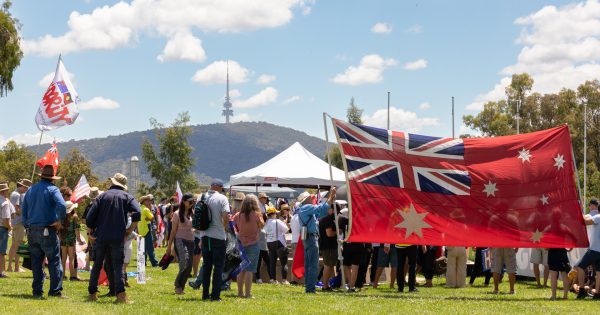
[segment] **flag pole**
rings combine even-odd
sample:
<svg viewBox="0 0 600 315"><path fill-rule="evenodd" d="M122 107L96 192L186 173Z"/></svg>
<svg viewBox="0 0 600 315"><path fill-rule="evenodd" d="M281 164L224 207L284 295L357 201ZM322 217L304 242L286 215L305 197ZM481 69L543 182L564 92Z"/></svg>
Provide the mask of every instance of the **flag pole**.
<svg viewBox="0 0 600 315"><path fill-rule="evenodd" d="M452 96L452 138L455 138L455 128L454 107L454 96Z"/></svg>
<svg viewBox="0 0 600 315"><path fill-rule="evenodd" d="M334 204L331 205L334 209L334 216L336 231L336 241L337 245L338 259L340 262L340 267L342 282L341 288L343 289L346 284L343 261L344 260L342 252L341 244L338 242L340 233L337 210ZM326 146L326 153L327 161L329 165L330 183L330 187L333 187L333 174L331 160L330 156L328 135L327 124L327 113L323 112L323 118L325 134ZM329 281L326 278L325 281Z"/></svg>
<svg viewBox="0 0 600 315"><path fill-rule="evenodd" d="M387 95L387 128L389 131L390 127L390 93L388 90Z"/></svg>
<svg viewBox="0 0 600 315"><path fill-rule="evenodd" d="M583 161L583 204L585 208L587 193L587 100L584 104L584 140Z"/></svg>
<svg viewBox="0 0 600 315"><path fill-rule="evenodd" d="M31 180L33 183L33 179L35 174L35 170L37 162L38 152L39 151L39 147L41 144L44 131L43 129L40 134L39 142L38 143L38 147L35 151L35 155L32 172L31 176Z"/></svg>
<svg viewBox="0 0 600 315"><path fill-rule="evenodd" d="M585 205L584 200L581 199L582 196L581 191L581 187L577 173L577 166L574 153L573 147L571 147L572 158L574 166L574 174L575 180L577 184L578 198L582 209L582 213L586 214L585 213Z"/></svg>

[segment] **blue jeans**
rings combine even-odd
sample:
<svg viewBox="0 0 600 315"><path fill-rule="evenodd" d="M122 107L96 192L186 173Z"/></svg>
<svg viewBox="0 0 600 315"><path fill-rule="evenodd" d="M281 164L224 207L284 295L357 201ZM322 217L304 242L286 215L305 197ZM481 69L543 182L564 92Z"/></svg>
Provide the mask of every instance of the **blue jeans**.
<svg viewBox="0 0 600 315"><path fill-rule="evenodd" d="M59 295L63 289L62 285L63 275L60 252L60 242L56 230L52 228L48 228L48 236L43 235L44 229L36 228L31 228L27 235L29 246L33 277L32 290L33 288L33 295L39 296L43 295L43 287L44 279L43 266L44 258L48 258L48 267L50 275L50 286L49 295Z"/></svg>
<svg viewBox="0 0 600 315"><path fill-rule="evenodd" d="M304 248L304 260L305 275L304 273L305 281L305 293L315 293L318 274L319 251L318 244L318 236L315 234L311 234L307 233L306 238L303 242Z"/></svg>
<svg viewBox="0 0 600 315"><path fill-rule="evenodd" d="M203 276L202 287L203 285L202 299L209 299L209 291L211 282L211 273L212 275L212 290L210 294L210 298L213 300L219 299L220 297L223 269L224 268L226 249L225 240L221 240L204 236L202 238L203 260L202 272Z"/></svg>
<svg viewBox="0 0 600 315"><path fill-rule="evenodd" d="M96 240L95 245L96 254L94 263L91 271L88 289L88 293L92 294L98 292L98 280L104 260L108 258L106 266L111 268L106 268L107 277L114 281L113 287L115 295L125 291L123 274L124 252L124 241L108 241ZM108 276L110 273L112 277Z"/></svg>
<svg viewBox="0 0 600 315"><path fill-rule="evenodd" d="M152 231L150 229L144 238L145 256L146 257L150 260L151 265L154 267L158 265L158 262L155 256L154 249L154 244L152 235Z"/></svg>

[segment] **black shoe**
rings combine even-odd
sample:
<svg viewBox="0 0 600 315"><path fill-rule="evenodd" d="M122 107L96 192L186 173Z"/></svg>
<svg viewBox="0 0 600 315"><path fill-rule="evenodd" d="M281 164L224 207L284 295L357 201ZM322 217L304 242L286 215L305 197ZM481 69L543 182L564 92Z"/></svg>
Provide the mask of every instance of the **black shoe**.
<svg viewBox="0 0 600 315"><path fill-rule="evenodd" d="M583 299L588 296L587 295L587 294L584 288L580 288L578 293L577 295L577 299Z"/></svg>
<svg viewBox="0 0 600 315"><path fill-rule="evenodd" d="M204 301L209 301L210 299L210 297L208 296L203 296L202 299Z"/></svg>
<svg viewBox="0 0 600 315"><path fill-rule="evenodd" d="M403 293L403 288L398 288L398 292L401 293Z"/></svg>
<svg viewBox="0 0 600 315"><path fill-rule="evenodd" d="M49 297L61 299L68 299L68 297L63 294L61 293L63 292L59 292L59 293L52 294L48 294L48 298Z"/></svg>
<svg viewBox="0 0 600 315"><path fill-rule="evenodd" d="M325 292L333 292L333 289L330 287L326 287L328 288L324 288L320 291Z"/></svg>
<svg viewBox="0 0 600 315"><path fill-rule="evenodd" d="M41 294L33 294L33 299L39 300L43 300L46 298Z"/></svg>
<svg viewBox="0 0 600 315"><path fill-rule="evenodd" d="M200 285L197 284L195 280L192 280L188 282L188 285L194 290L198 290L200 289Z"/></svg>
<svg viewBox="0 0 600 315"><path fill-rule="evenodd" d="M347 292L350 293L354 293L358 291L354 288L349 288Z"/></svg>
<svg viewBox="0 0 600 315"><path fill-rule="evenodd" d="M219 296L219 298L210 298L210 301L213 302L222 302L222 300Z"/></svg>
<svg viewBox="0 0 600 315"><path fill-rule="evenodd" d="M410 293L414 293L418 292L418 289L414 288L411 289L410 288L408 292Z"/></svg>

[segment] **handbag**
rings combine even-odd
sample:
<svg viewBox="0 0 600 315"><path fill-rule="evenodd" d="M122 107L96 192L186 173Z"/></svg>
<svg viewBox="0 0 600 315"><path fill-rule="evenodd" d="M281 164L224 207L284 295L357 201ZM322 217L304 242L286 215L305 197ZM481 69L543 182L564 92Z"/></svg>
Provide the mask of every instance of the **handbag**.
<svg viewBox="0 0 600 315"><path fill-rule="evenodd" d="M168 255L166 252L161 259L158 265L163 269L161 270L166 270L170 264L174 259L174 256L172 255Z"/></svg>

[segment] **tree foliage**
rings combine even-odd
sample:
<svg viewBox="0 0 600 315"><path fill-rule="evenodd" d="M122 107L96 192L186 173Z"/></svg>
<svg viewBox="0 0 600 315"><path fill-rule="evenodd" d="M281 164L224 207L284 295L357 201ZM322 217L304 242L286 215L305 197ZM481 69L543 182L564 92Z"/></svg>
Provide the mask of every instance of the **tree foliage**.
<svg viewBox="0 0 600 315"><path fill-rule="evenodd" d="M10 183L14 183L20 179L25 178L30 178L32 173L35 157L34 153L30 151L23 145L19 145L14 141L9 141L2 149L0 152L0 181L7 181Z"/></svg>
<svg viewBox="0 0 600 315"><path fill-rule="evenodd" d="M583 82L576 90L564 88L556 93L542 94L534 92L530 94L534 81L528 74L513 75L511 83L506 89L506 99L495 102L486 103L482 111L476 115L469 115L462 117L465 125L485 136L498 136L516 134L516 102L520 101L520 133L526 133L550 128L565 124L568 124L571 136L575 158L581 183L583 178L583 165L584 141L583 137L584 119L584 104L587 108L587 141L588 179L587 196L598 195L597 183L592 183L592 179L600 177L600 81L596 80Z"/></svg>
<svg viewBox="0 0 600 315"><path fill-rule="evenodd" d="M5 96L8 92L13 90L13 85L12 78L14 70L18 67L23 56L23 53L20 47L20 40L18 32L20 26L19 21L12 17L9 11L11 5L10 1L7 0L2 3L2 7L0 9L0 97Z"/></svg>
<svg viewBox="0 0 600 315"><path fill-rule="evenodd" d="M363 124L362 118L363 110L358 107L355 103L355 101L353 97L352 97L348 108L347 111L347 118L348 122L355 124Z"/></svg>
<svg viewBox="0 0 600 315"><path fill-rule="evenodd" d="M98 186L98 178L92 171L92 162L85 157L77 148L72 148L71 151L60 160L58 175L62 177L62 184L69 187L74 188L77 184L82 174L85 175L90 186Z"/></svg>
<svg viewBox="0 0 600 315"><path fill-rule="evenodd" d="M340 169L344 169L343 162L340 150L339 145L335 144L331 148L329 152L329 162L334 166ZM326 162L327 160L327 156L325 156Z"/></svg>
<svg viewBox="0 0 600 315"><path fill-rule="evenodd" d="M193 172L195 161L191 156L193 149L188 143L188 139L191 134L190 119L188 112L184 112L179 114L171 126L167 128L156 120L152 118L150 122L155 131L156 138L158 142L158 152L155 151L155 147L149 139L145 139L142 145L142 156L146 164L148 171L155 180L155 184L151 187L153 191L168 196L173 194L176 188L176 182L179 181L183 191L193 191L197 189L199 184Z"/></svg>

